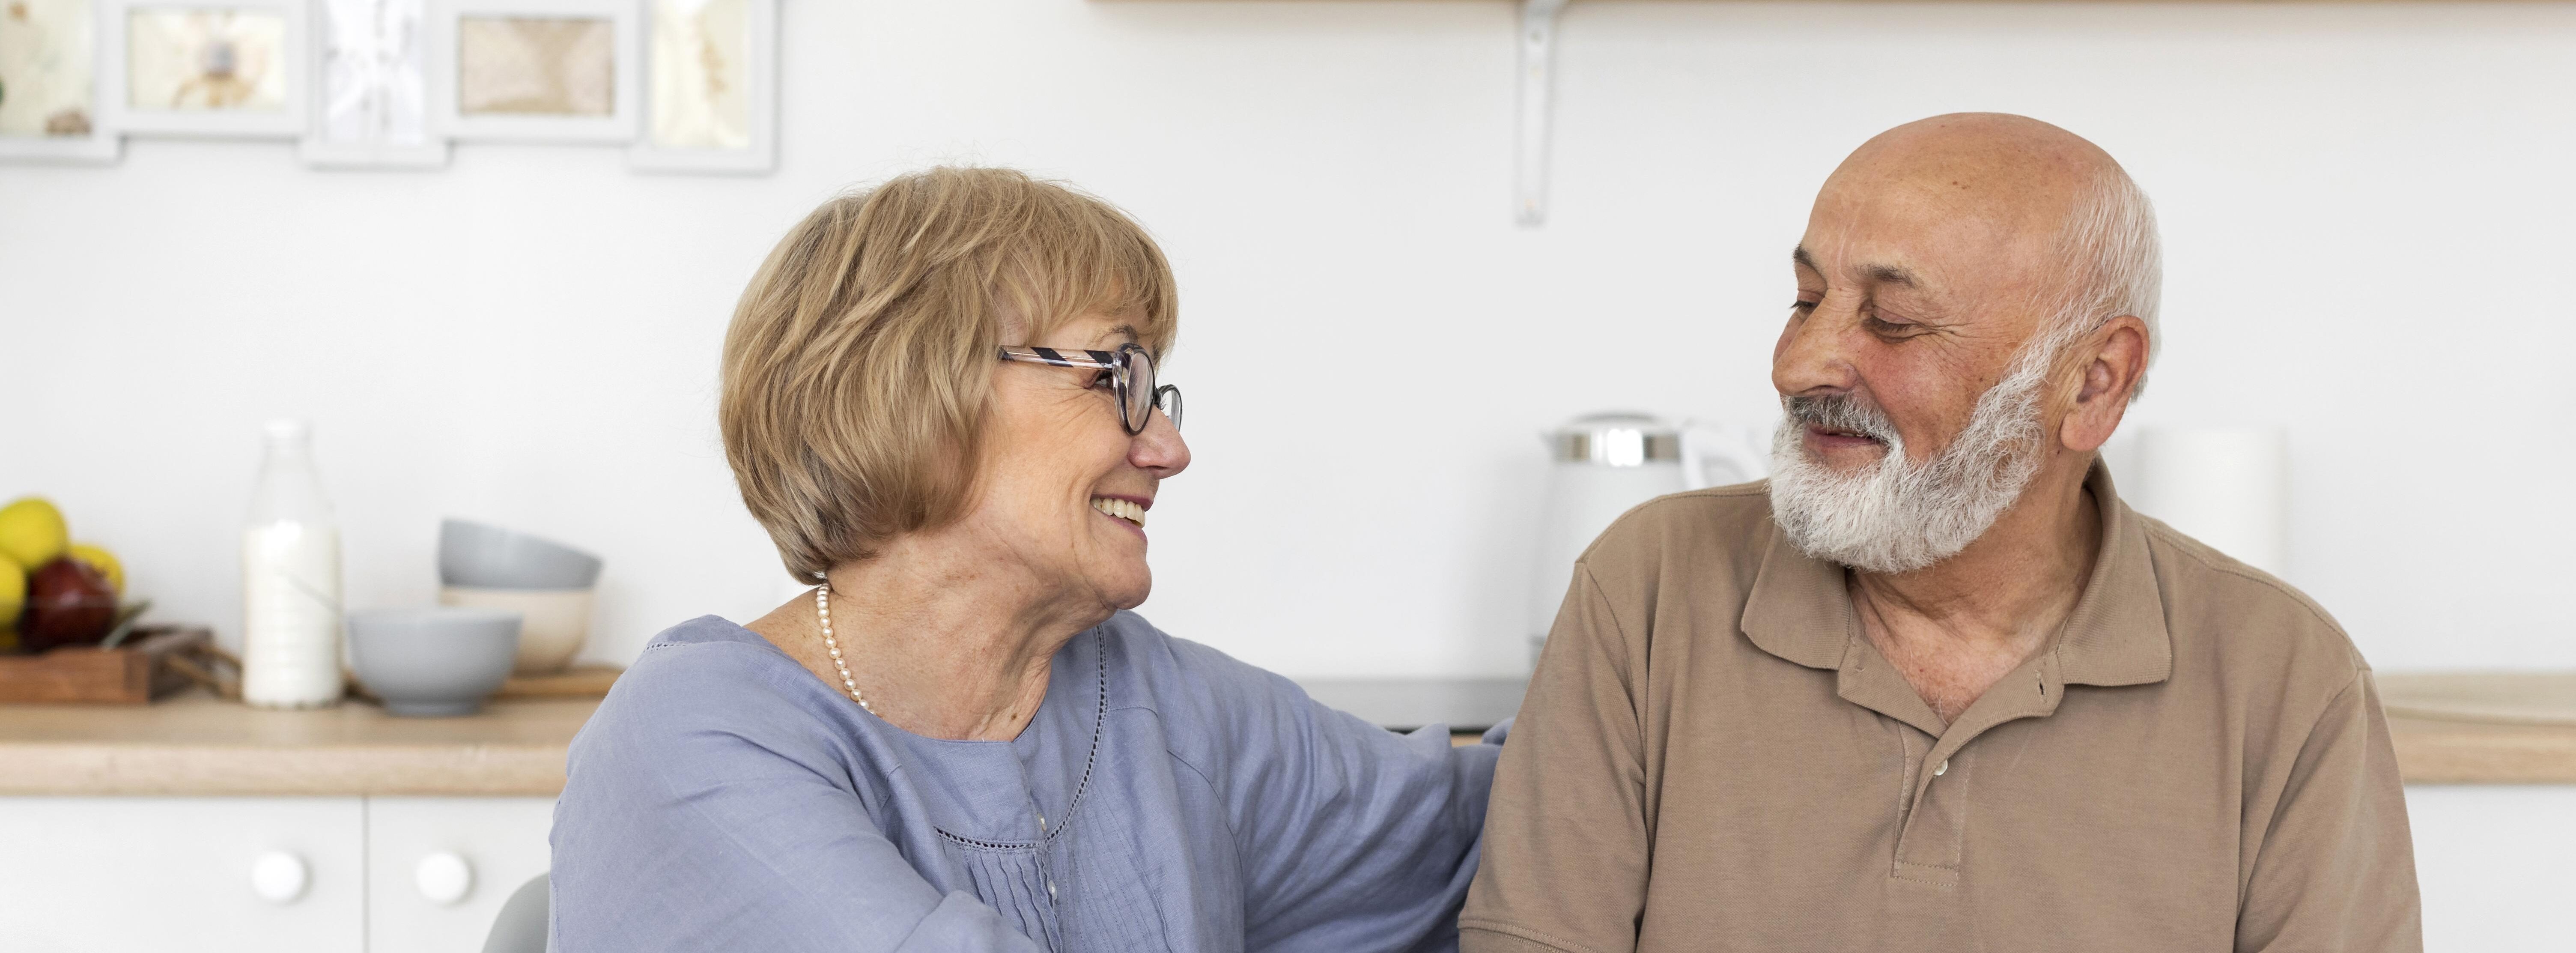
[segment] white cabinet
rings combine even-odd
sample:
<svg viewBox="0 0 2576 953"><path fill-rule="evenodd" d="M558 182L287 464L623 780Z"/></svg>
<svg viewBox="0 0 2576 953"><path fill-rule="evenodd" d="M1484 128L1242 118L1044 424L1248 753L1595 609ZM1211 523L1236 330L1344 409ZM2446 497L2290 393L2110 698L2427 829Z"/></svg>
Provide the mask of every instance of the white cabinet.
<svg viewBox="0 0 2576 953"><path fill-rule="evenodd" d="M521 885L549 869L548 838L553 798L370 797L366 814L368 953L468 953L479 949L502 903Z"/></svg>
<svg viewBox="0 0 2576 953"><path fill-rule="evenodd" d="M0 797L0 951L7 953L227 953L469 953L478 949L507 895L548 867L551 797L107 797Z"/></svg>
<svg viewBox="0 0 2576 953"><path fill-rule="evenodd" d="M2576 785L2407 786L2406 792L2422 899L2426 953L2488 953L2492 951L2576 951L2576 928L2569 925L2568 906L2576 888Z"/></svg>
<svg viewBox="0 0 2576 953"><path fill-rule="evenodd" d="M11 953L189 950L193 953L327 951L349 953L364 932L363 805L358 797L271 798L0 797L0 936ZM254 884L254 867L264 867L262 881L275 895L264 898Z"/></svg>

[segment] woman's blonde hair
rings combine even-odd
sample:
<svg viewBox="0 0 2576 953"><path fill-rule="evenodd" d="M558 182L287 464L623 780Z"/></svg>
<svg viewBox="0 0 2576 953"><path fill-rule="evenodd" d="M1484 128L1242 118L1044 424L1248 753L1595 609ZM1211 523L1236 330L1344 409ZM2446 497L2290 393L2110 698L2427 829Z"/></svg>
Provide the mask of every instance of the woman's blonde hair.
<svg viewBox="0 0 2576 953"><path fill-rule="evenodd" d="M1133 324L1143 345L1159 359L1177 333L1176 291L1168 263L1150 235L1115 207L1065 186L1008 169L937 167L829 200L793 228L764 262L738 304L724 344L719 419L724 448L746 507L771 536L789 573L803 581L840 563L868 558L900 534L943 525L963 514L985 443L984 424L998 348L1038 340L1069 319L1086 314L1117 314Z"/></svg>

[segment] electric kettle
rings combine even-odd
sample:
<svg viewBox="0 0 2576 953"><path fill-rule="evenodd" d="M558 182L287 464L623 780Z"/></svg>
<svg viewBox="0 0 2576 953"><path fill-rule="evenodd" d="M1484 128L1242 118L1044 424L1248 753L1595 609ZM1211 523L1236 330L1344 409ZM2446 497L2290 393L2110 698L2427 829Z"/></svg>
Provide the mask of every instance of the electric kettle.
<svg viewBox="0 0 2576 953"><path fill-rule="evenodd" d="M1583 415L1541 435L1552 459L1541 520L1539 554L1529 600L1528 642L1531 663L1535 662L1567 589L1574 562L1599 534L1628 509L1660 495L1761 479L1769 473L1768 430L1703 423L1668 424L1651 415L1635 412L1608 412Z"/></svg>

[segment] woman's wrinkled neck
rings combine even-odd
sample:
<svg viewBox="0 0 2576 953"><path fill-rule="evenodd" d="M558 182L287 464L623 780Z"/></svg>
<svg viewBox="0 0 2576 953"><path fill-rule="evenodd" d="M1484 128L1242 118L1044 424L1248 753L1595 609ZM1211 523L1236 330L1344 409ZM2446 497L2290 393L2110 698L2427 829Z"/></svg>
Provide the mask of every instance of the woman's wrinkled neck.
<svg viewBox="0 0 2576 953"><path fill-rule="evenodd" d="M930 532L899 537L872 558L843 564L830 571L832 630L850 674L878 717L917 735L948 740L1000 741L1014 739L1033 717L1047 690L1053 656L1074 636L1100 622L1108 614L1099 607L961 533ZM819 643L820 620L804 620ZM837 684L837 670L826 678Z"/></svg>

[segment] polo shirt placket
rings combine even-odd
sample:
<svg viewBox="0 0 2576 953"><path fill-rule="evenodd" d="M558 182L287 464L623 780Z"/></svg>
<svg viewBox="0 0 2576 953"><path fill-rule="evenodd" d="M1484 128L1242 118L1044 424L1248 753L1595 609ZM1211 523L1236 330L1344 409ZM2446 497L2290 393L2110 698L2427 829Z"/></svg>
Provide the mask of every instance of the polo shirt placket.
<svg viewBox="0 0 2576 953"><path fill-rule="evenodd" d="M1896 803L1899 833L1889 877L1946 891L1958 887L1968 815L1968 796L1978 760L1970 744L1995 727L2024 718L2042 718L2053 714L2064 692L2054 683L2054 658L2044 653L2016 668L1979 699L1955 723L1944 725L1897 670L1857 630L1849 634L1844 663L1838 671L1838 696L1896 723L1892 730L1902 751L1904 795Z"/></svg>

